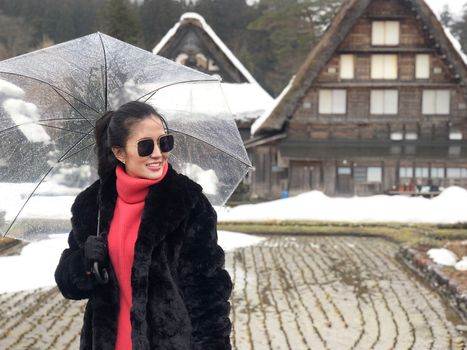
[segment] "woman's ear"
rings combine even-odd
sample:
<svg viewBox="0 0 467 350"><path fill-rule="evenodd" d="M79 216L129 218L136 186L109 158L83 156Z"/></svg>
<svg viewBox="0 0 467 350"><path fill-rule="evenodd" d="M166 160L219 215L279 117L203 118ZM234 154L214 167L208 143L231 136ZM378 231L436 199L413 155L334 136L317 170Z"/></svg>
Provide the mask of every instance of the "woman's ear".
<svg viewBox="0 0 467 350"><path fill-rule="evenodd" d="M120 147L114 147L116 146L112 147L112 151L114 155L121 163L125 164L126 156L126 154L124 149Z"/></svg>

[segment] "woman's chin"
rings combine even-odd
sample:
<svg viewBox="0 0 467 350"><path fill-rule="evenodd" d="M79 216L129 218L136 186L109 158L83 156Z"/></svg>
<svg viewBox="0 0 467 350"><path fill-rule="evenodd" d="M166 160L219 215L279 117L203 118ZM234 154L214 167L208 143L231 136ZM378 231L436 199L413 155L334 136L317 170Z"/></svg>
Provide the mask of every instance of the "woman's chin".
<svg viewBox="0 0 467 350"><path fill-rule="evenodd" d="M143 177L148 179L155 180L161 177L163 172L163 166L159 166L161 167L146 167Z"/></svg>

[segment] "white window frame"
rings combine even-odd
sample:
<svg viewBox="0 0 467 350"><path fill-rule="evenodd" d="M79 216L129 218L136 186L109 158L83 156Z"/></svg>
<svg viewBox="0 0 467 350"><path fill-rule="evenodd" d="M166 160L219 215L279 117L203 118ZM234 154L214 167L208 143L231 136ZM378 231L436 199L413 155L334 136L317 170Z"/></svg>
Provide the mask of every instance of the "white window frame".
<svg viewBox="0 0 467 350"><path fill-rule="evenodd" d="M422 115L450 115L451 94L450 90L438 90L429 89L423 90L422 103Z"/></svg>
<svg viewBox="0 0 467 350"><path fill-rule="evenodd" d="M347 114L347 91L344 89L319 89L319 114Z"/></svg>
<svg viewBox="0 0 467 350"><path fill-rule="evenodd" d="M415 78L418 79L428 79L430 78L431 66L431 59L430 55L426 54L418 54L416 55L415 64Z"/></svg>
<svg viewBox="0 0 467 350"><path fill-rule="evenodd" d="M340 55L340 66L339 70L340 78L343 79L354 79L355 77L355 56L351 54L344 54Z"/></svg>
<svg viewBox="0 0 467 350"><path fill-rule="evenodd" d="M373 46L398 46L400 43L400 21L372 21L372 35L371 42Z"/></svg>
<svg viewBox="0 0 467 350"><path fill-rule="evenodd" d="M371 79L397 80L398 76L398 55L392 54L387 55L383 54L377 54L375 55L371 55Z"/></svg>
<svg viewBox="0 0 467 350"><path fill-rule="evenodd" d="M370 115L397 115L399 110L399 91L396 89L376 89L370 91Z"/></svg>

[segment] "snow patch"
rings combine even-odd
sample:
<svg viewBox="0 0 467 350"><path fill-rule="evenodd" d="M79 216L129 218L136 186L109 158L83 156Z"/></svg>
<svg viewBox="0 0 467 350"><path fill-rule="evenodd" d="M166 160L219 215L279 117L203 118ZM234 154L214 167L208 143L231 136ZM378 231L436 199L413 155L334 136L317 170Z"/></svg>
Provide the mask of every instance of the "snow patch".
<svg viewBox="0 0 467 350"><path fill-rule="evenodd" d="M467 257L463 257L462 260L458 261L454 266L456 270L461 271L467 271Z"/></svg>
<svg viewBox="0 0 467 350"><path fill-rule="evenodd" d="M31 290L43 287L55 286L54 273L59 261L62 251L68 247L68 234L50 234L47 239L30 243L23 248L20 255L12 256L0 257L0 275L2 279L0 286L0 293L14 292L25 290ZM218 244L226 251L231 251L237 248L259 244L266 238L234 232L218 231Z"/></svg>
<svg viewBox="0 0 467 350"><path fill-rule="evenodd" d="M449 250L444 248L439 248L441 249L430 249L427 253L428 256L436 263L445 266L455 266L457 262L457 257L453 252Z"/></svg>

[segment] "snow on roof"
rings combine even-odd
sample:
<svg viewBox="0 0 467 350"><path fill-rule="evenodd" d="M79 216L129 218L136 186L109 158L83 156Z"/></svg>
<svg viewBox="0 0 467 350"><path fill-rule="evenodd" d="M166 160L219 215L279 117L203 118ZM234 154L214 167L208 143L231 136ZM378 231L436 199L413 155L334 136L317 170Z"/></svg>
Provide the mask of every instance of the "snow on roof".
<svg viewBox="0 0 467 350"><path fill-rule="evenodd" d="M213 29L209 26L201 15L193 12L187 12L181 16L180 21L174 25L154 48L152 52L157 55L173 36L175 36L183 21L188 20L193 20L198 21L202 28L233 64L243 75L247 79L248 83L237 84L231 83L222 83L226 99L236 120L246 120L257 119L269 106L272 103L273 99L259 84L232 52L216 34Z"/></svg>
<svg viewBox="0 0 467 350"><path fill-rule="evenodd" d="M444 30L445 34L451 43L463 60L465 65L467 65L467 56L462 50L461 44L460 43L454 36L449 29L445 27L442 23L440 15L429 1L425 1L425 3L436 17Z"/></svg>
<svg viewBox="0 0 467 350"><path fill-rule="evenodd" d="M295 74L291 79L288 84L281 93L274 101L264 113L252 124L251 129L251 135L254 135L256 132L261 126L268 118L272 112L277 106L288 92L292 86L294 80L295 78Z"/></svg>
<svg viewBox="0 0 467 350"><path fill-rule="evenodd" d="M274 101L270 95L262 89L259 85L247 83L240 84L236 83L221 83L221 86L224 92L227 102L236 121L242 120L246 121L256 119L264 113Z"/></svg>
<svg viewBox="0 0 467 350"><path fill-rule="evenodd" d="M158 54L160 51L167 43L176 33L180 26L183 21L188 20L194 20L199 22L202 28L221 50L228 58L237 69L242 73L249 83L259 84L232 52L217 35L211 27L207 23L203 17L197 13L191 12L187 12L182 15L179 22L174 25L154 48L152 52Z"/></svg>

